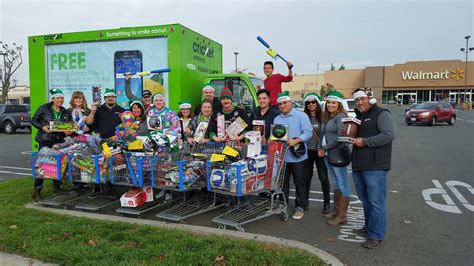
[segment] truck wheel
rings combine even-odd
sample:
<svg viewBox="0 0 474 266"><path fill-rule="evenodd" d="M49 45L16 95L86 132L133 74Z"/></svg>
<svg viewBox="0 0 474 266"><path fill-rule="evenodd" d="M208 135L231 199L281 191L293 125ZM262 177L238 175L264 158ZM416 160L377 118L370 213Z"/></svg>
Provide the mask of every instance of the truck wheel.
<svg viewBox="0 0 474 266"><path fill-rule="evenodd" d="M452 115L449 121L448 120L448 125L452 126L453 125L455 124L455 117L453 116Z"/></svg>
<svg viewBox="0 0 474 266"><path fill-rule="evenodd" d="M12 122L8 121L6 122L5 122L4 126L4 130L6 134L11 134L15 133L16 129Z"/></svg>
<svg viewBox="0 0 474 266"><path fill-rule="evenodd" d="M436 125L437 121L436 117L434 116L433 116L430 123L430 126L432 126Z"/></svg>

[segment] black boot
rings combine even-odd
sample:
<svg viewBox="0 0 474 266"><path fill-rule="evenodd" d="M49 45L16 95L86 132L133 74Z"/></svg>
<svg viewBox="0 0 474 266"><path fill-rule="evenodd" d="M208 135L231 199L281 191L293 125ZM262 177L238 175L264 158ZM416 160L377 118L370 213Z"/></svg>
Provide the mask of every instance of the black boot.
<svg viewBox="0 0 474 266"><path fill-rule="evenodd" d="M325 201L324 202L323 208L322 210L322 214L329 214L330 212L330 203Z"/></svg>
<svg viewBox="0 0 474 266"><path fill-rule="evenodd" d="M42 201L41 188L35 188L34 191L34 193L32 197L33 198L35 202L39 202Z"/></svg>

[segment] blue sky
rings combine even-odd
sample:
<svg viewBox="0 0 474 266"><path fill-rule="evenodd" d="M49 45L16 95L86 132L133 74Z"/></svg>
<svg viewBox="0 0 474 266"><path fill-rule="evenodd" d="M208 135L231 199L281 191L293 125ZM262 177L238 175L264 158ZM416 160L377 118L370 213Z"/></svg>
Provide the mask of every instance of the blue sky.
<svg viewBox="0 0 474 266"><path fill-rule="evenodd" d="M319 61L319 74L327 70L332 62L337 66L343 64L349 69L377 65L390 65L407 61L430 60L465 59L459 49L465 45L464 35L473 35L470 46L474 46L473 24L474 1L225 1L92 1L26 1L0 0L0 40L8 43L15 42L24 45L25 62L17 76L21 84L28 84L27 36L41 34L148 25L156 25L172 23L180 23L223 44L224 50L224 71L228 72L234 69L234 50L239 52L238 60L239 68L244 68L261 75L262 62L269 59L264 48L256 40L256 36L261 35L279 52L295 64L295 72L299 74L311 74L317 72L317 65ZM277 71L287 72L282 61L276 63Z"/></svg>

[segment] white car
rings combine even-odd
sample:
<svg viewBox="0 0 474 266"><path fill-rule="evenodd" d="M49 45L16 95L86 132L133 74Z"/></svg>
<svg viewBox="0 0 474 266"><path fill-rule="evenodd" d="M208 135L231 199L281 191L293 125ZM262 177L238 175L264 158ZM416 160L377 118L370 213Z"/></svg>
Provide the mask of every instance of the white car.
<svg viewBox="0 0 474 266"><path fill-rule="evenodd" d="M343 106L347 113L349 117L351 117L355 118L356 116L354 108L355 108L355 101L352 99L343 99L343 103L342 101ZM325 110L325 105L326 101L322 101L321 104L323 110Z"/></svg>

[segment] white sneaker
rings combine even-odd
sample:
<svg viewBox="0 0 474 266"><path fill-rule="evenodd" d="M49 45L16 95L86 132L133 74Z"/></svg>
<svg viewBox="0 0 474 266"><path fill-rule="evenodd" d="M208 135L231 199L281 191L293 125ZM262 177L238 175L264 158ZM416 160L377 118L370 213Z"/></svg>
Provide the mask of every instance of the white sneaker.
<svg viewBox="0 0 474 266"><path fill-rule="evenodd" d="M292 217L293 219L297 220L301 219L304 215L304 210L302 208L298 207L297 207Z"/></svg>

